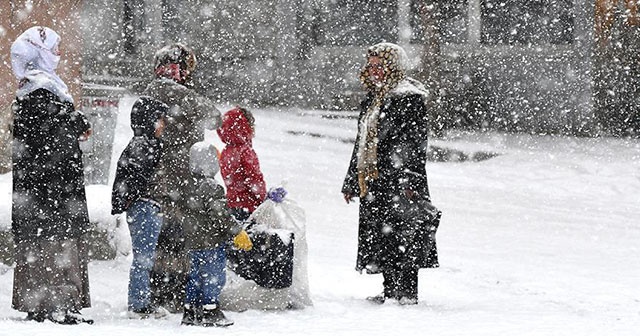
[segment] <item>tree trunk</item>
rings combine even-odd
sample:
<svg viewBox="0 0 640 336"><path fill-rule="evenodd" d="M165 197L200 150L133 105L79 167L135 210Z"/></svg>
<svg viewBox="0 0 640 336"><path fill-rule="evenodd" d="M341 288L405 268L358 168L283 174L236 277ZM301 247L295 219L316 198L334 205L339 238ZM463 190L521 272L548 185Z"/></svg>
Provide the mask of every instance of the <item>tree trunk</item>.
<svg viewBox="0 0 640 336"><path fill-rule="evenodd" d="M442 61L441 52L440 17L441 13L438 1L427 0L418 5L418 9L423 28L423 46L421 58L421 66L418 72L418 78L424 82L430 94L430 98L427 104L430 112L431 130L436 136L441 136L447 125L446 119L442 112L441 96L442 86L442 75L441 65Z"/></svg>

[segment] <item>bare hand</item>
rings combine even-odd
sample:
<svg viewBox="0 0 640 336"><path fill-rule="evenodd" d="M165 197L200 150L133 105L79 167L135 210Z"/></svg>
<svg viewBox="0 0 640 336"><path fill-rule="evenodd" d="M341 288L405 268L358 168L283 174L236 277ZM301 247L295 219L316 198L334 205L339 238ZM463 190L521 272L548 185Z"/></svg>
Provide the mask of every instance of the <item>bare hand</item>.
<svg viewBox="0 0 640 336"><path fill-rule="evenodd" d="M354 202L354 195L350 193L343 193L343 196L347 204Z"/></svg>
<svg viewBox="0 0 640 336"><path fill-rule="evenodd" d="M88 139L92 134L92 130L91 128L86 131L79 137L79 141L84 141L88 140Z"/></svg>

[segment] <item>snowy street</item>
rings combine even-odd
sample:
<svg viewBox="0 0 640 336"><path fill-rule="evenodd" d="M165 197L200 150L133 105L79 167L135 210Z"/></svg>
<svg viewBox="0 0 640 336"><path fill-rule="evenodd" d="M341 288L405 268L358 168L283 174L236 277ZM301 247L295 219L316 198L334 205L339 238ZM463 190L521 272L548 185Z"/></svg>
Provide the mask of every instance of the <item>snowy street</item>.
<svg viewBox="0 0 640 336"><path fill-rule="evenodd" d="M382 276L358 274L355 270L358 204L345 204L340 191L357 130L353 112L256 109L256 137L253 142L269 188L284 181L290 197L306 210L309 278L314 306L300 311L250 311L226 314L236 324L228 328L211 330L197 327L180 327L180 313L163 320L131 320L126 317L127 283L131 256L89 263L93 307L82 312L96 320L94 325L66 326L20 321L24 314L11 309L13 269L0 265L0 335L220 335L441 335L636 335L640 319L640 141L609 138L586 138L468 133L449 134L446 139L431 140L430 145L460 151L470 156L480 151L499 154L484 161L428 162L427 169L433 203L444 212L437 236L441 268L419 271L419 305L403 307L392 301L376 307L364 299L382 291ZM89 186L87 190L91 219L112 226L115 220L109 215L110 186ZM125 98L118 121L113 157L117 158L131 136L128 112L135 98ZM11 209L11 174L0 175L0 229L9 230ZM219 149L222 145L213 131L206 134ZM116 164L112 162L111 182Z"/></svg>

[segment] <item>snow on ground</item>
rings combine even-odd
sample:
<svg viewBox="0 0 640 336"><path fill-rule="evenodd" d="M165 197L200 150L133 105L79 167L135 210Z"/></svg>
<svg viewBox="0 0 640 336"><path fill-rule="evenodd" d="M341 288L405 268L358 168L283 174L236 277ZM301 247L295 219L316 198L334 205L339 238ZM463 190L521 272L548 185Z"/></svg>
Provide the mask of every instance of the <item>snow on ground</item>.
<svg viewBox="0 0 640 336"><path fill-rule="evenodd" d="M346 118L328 118L324 115L354 115L350 113L328 113L316 111L266 109L255 111L257 133L255 145L269 187L285 181L290 196L306 209L309 250L309 276L314 307L299 311L227 313L237 324L222 331L179 326L180 314L164 320L129 321L125 315L129 256L110 261L94 261L89 265L93 307L83 312L96 319L95 325L63 326L18 321L24 315L10 308L12 269L0 273L0 335L111 335L115 334L190 335L218 334L229 335L426 335L635 335L640 324L640 250L640 143L636 140L600 138L594 139L520 135L457 133L431 144L465 152L484 151L500 153L496 158L478 162L427 163L433 202L445 212L437 237L442 268L420 271L419 305L403 307L393 303L377 306L365 302L364 297L380 292L382 278L376 275L361 275L354 271L357 227L357 205L348 205L341 199L340 188L353 146L347 142L355 137L356 121ZM109 186L88 186L91 219L109 223ZM10 227L10 178L9 174L0 176L0 227ZM118 122L114 152L117 157L129 138L128 115L122 114ZM133 101L130 97L124 101L122 111L128 111ZM221 146L214 133L209 132L206 138Z"/></svg>

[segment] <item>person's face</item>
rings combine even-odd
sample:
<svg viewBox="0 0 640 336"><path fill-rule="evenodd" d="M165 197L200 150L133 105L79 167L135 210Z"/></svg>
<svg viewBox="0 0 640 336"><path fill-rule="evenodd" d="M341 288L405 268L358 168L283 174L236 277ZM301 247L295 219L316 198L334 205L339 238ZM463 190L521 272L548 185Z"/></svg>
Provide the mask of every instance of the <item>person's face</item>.
<svg viewBox="0 0 640 336"><path fill-rule="evenodd" d="M58 41L54 46L51 51L53 55L58 56L58 57L61 56L61 53L59 48L60 46Z"/></svg>
<svg viewBox="0 0 640 336"><path fill-rule="evenodd" d="M163 132L166 125L165 119L163 118L161 118L157 120L155 124L155 130L154 135L156 138L160 138Z"/></svg>
<svg viewBox="0 0 640 336"><path fill-rule="evenodd" d="M368 75L371 81L375 83L383 83L385 75L383 66L382 61L379 57L373 56L368 58L368 62L367 67L368 71Z"/></svg>

